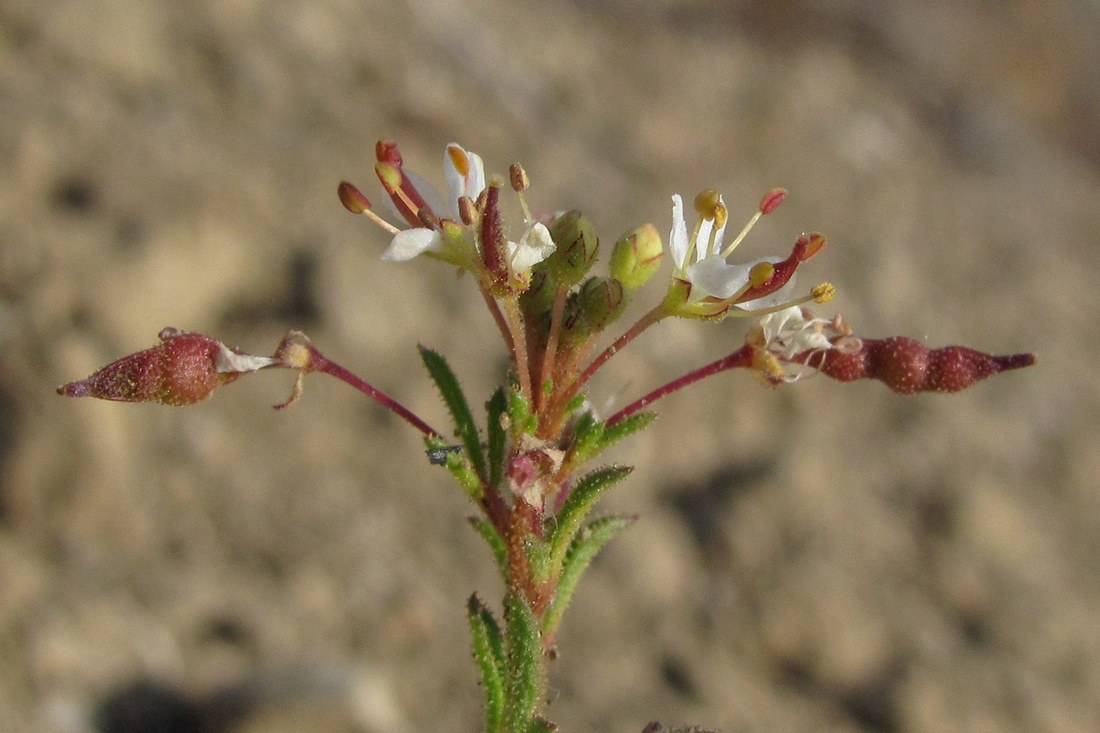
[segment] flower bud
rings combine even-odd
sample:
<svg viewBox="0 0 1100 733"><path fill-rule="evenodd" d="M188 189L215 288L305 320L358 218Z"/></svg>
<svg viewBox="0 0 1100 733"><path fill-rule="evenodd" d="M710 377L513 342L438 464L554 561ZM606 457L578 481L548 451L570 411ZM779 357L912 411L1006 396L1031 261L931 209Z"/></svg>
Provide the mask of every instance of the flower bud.
<svg viewBox="0 0 1100 733"><path fill-rule="evenodd" d="M589 219L576 210L571 210L558 217L550 227L550 233L556 249L539 268L549 270L558 282L570 286L580 282L594 263L598 252L598 238Z"/></svg>
<svg viewBox="0 0 1100 733"><path fill-rule="evenodd" d="M903 337L892 337L884 339L862 339L862 347L857 351L847 354L837 350L826 351L818 370L839 381L851 381L862 378L878 379L896 392L903 394L919 392L957 392L999 372L1033 365L1034 354L1021 354L1002 356L989 355L963 346L950 346L938 349L930 349L914 339Z"/></svg>
<svg viewBox="0 0 1100 733"><path fill-rule="evenodd" d="M612 277L619 281L627 290L634 290L642 286L658 271L663 255L663 247L660 235L652 224L645 224L620 237L614 246L610 261L610 269Z"/></svg>
<svg viewBox="0 0 1100 733"><path fill-rule="evenodd" d="M224 343L198 333L182 333L166 327L159 334L162 343L152 348L129 355L107 365L85 379L66 384L56 389L59 395L75 397L90 396L108 400L130 402L153 402L174 406L193 404L206 398L219 386L234 380L243 374L281 363L275 359L238 353L228 348Z"/></svg>
<svg viewBox="0 0 1100 733"><path fill-rule="evenodd" d="M583 317L594 331L602 330L620 317L626 306L628 299L624 286L619 280L600 277L594 277L587 280L582 286L578 295L578 304Z"/></svg>

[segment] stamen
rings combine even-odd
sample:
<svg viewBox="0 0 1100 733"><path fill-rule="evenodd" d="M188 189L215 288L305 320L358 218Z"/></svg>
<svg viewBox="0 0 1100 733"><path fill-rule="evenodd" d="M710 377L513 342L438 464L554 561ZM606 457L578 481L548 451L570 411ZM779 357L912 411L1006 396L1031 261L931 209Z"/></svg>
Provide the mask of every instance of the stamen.
<svg viewBox="0 0 1100 733"><path fill-rule="evenodd" d="M720 194L714 189L706 189L698 194L695 198L693 203L697 214L702 218L709 220L713 220L716 215L716 210L720 202Z"/></svg>
<svg viewBox="0 0 1100 733"><path fill-rule="evenodd" d="M786 199L787 191L781 187L770 190L762 199L757 210L739 233L722 253L722 257L728 257L733 251L745 238L753 227L762 216L772 213Z"/></svg>
<svg viewBox="0 0 1100 733"><path fill-rule="evenodd" d="M823 303L831 301L836 296L836 286L828 282L823 282L814 287L811 291L811 295L814 301L818 303Z"/></svg>
<svg viewBox="0 0 1100 733"><path fill-rule="evenodd" d="M353 184L346 182L340 182L338 189L338 195L345 208L351 213L364 215L374 223L392 235L398 233L399 229L383 219L372 210L370 202Z"/></svg>
<svg viewBox="0 0 1100 733"><path fill-rule="evenodd" d="M714 208L713 224L711 230L706 252L708 257L712 253L717 254L721 243L718 239L719 232L721 232L728 219L728 209L720 200Z"/></svg>
<svg viewBox="0 0 1100 733"><path fill-rule="evenodd" d="M522 192L528 189L530 184L529 178L525 170L519 162L512 164L509 169L509 176L511 185L514 191L518 193Z"/></svg>
<svg viewBox="0 0 1100 733"><path fill-rule="evenodd" d="M722 257L728 257L733 251L742 242L758 220L764 215L759 209L749 220L740 232L722 253Z"/></svg>

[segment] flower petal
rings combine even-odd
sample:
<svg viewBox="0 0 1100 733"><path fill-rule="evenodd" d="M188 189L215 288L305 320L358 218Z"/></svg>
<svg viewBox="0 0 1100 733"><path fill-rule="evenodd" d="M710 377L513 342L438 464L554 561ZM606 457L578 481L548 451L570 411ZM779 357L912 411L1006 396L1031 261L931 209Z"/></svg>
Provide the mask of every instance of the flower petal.
<svg viewBox="0 0 1100 733"><path fill-rule="evenodd" d="M510 241L508 243L510 261L513 272L525 271L544 260L555 251L556 247L546 226L541 223L536 223L525 231L518 244Z"/></svg>
<svg viewBox="0 0 1100 733"><path fill-rule="evenodd" d="M686 274L688 251L690 241L683 210L683 199L678 193L671 196L673 204L673 223L669 238L669 248L672 255L677 274L682 275Z"/></svg>
<svg viewBox="0 0 1100 733"><path fill-rule="evenodd" d="M445 149L444 162L444 172L447 189L447 206L442 215L459 220L457 201L464 196L476 200L485 187L485 177L482 159L476 154L467 151L456 143L449 143Z"/></svg>
<svg viewBox="0 0 1100 733"><path fill-rule="evenodd" d="M425 252L442 252L442 237L438 231L425 228L414 228L402 231L395 235L391 243L383 253L381 259L385 261L408 261Z"/></svg>
<svg viewBox="0 0 1100 733"><path fill-rule="evenodd" d="M683 274L692 285L691 301L696 301L708 296L723 299L728 298L744 288L749 282L749 266L728 264L721 256L709 256L689 266Z"/></svg>

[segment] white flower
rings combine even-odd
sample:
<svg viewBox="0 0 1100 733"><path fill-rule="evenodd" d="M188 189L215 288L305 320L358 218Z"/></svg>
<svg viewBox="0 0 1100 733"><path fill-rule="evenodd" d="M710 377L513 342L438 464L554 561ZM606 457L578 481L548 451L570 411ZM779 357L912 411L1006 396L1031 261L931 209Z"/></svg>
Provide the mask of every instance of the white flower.
<svg viewBox="0 0 1100 733"><path fill-rule="evenodd" d="M535 223L528 221L527 226L518 243L508 240L509 259L513 273L525 271L544 260L555 251L556 247L546 226L541 223Z"/></svg>
<svg viewBox="0 0 1100 733"><path fill-rule="evenodd" d="M835 328L833 322L816 317L796 305L762 316L759 324L762 330L766 349L786 359L790 359L800 353L813 350L827 350L834 347L829 338L845 334Z"/></svg>
<svg viewBox="0 0 1100 733"><path fill-rule="evenodd" d="M486 182L483 163L481 157L464 149L456 143L451 143L446 146L444 157L444 177L447 187L447 193L444 197L432 186L410 171L405 171L415 189L422 197L430 210L438 216L460 221L458 202L463 196L475 201L485 188ZM397 233L382 255L384 261L406 261L426 252L442 253L444 246L443 236L439 230L425 227L415 227Z"/></svg>
<svg viewBox="0 0 1100 733"><path fill-rule="evenodd" d="M444 157L444 177L447 187L447 195L443 195L413 172L405 170L405 174L430 211L436 216L458 222L462 220L458 202L465 197L475 202L486 188L486 178L481 157L464 149L455 142L446 146ZM425 227L414 227L396 233L381 257L386 261L406 261L426 253L445 254L447 243L442 230ZM525 271L548 257L555 249L549 230L544 224L528 220L519 242L507 241L509 263L513 272Z"/></svg>
<svg viewBox="0 0 1100 733"><path fill-rule="evenodd" d="M675 266L674 276L689 283L692 287L688 303L694 303L709 297L724 300L736 297L750 287L750 273L755 266L763 262L774 264L782 262L783 258L771 257L761 258L742 264L730 264L725 260L742 240L755 219L742 232L729 247L723 249L723 240L726 226L722 196L718 197L718 208L723 212L721 225L715 230L716 218L704 218L700 220L694 232L689 235L681 196L675 193L672 197L673 207L673 223L669 239L669 246ZM763 310L788 301L794 288L794 276L784 286L765 297L732 307L737 310L748 312Z"/></svg>

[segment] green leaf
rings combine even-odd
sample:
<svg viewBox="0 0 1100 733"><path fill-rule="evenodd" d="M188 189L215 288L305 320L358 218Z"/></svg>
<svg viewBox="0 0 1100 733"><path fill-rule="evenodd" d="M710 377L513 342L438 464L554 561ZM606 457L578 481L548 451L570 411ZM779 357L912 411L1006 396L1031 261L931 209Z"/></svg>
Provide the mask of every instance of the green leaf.
<svg viewBox="0 0 1100 733"><path fill-rule="evenodd" d="M605 424L603 436L600 442L599 452L605 450L621 440L650 426L659 415L654 412L638 412L609 426Z"/></svg>
<svg viewBox="0 0 1100 733"><path fill-rule="evenodd" d="M543 688L543 663L540 633L531 608L524 595L510 591L505 599L505 654L507 674L506 684L506 698L504 712L504 731L527 731L532 724Z"/></svg>
<svg viewBox="0 0 1100 733"><path fill-rule="evenodd" d="M485 733L501 733L505 701L505 659L503 638L498 624L490 611L475 593L467 601L467 610L473 644L474 657L480 672L482 686L485 692Z"/></svg>
<svg viewBox="0 0 1100 733"><path fill-rule="evenodd" d="M621 440L649 426L657 418L657 413L651 412L640 412L618 421L612 425L598 424L598 430L589 427L584 434L578 435L574 439L572 451L573 455L572 460L579 465L591 460L607 449Z"/></svg>
<svg viewBox="0 0 1100 733"><path fill-rule="evenodd" d="M492 523L481 517L472 516L468 518L469 523L488 544L504 580L507 582L508 574L507 548L503 539Z"/></svg>
<svg viewBox="0 0 1100 733"><path fill-rule="evenodd" d="M537 584L544 583L549 579L553 570L551 563L551 546L549 542L529 535L524 542L532 579Z"/></svg>
<svg viewBox="0 0 1100 733"><path fill-rule="evenodd" d="M504 392L504 387L500 387L493 394L486 406L487 412L487 447L489 475L488 485L491 492L496 488L501 478L507 437L503 421L507 407L507 399Z"/></svg>
<svg viewBox="0 0 1100 733"><path fill-rule="evenodd" d="M631 466L611 466L598 469L584 476L571 491L556 519L550 538L551 549L550 560L551 575L556 576L560 574L565 555L586 516L598 498L606 489L622 480L633 471Z"/></svg>
<svg viewBox="0 0 1100 733"><path fill-rule="evenodd" d="M565 558L557 589L542 622L544 635L553 635L584 571L599 550L619 532L634 523L637 518L633 516L605 516L592 521L575 537Z"/></svg>
<svg viewBox="0 0 1100 733"><path fill-rule="evenodd" d="M418 346L423 361L438 389L454 421L457 435L465 447L466 452L478 476L484 482L487 478L485 459L481 447L476 425L460 385L446 361L440 354L423 346Z"/></svg>
<svg viewBox="0 0 1100 733"><path fill-rule="evenodd" d="M531 413L530 404L518 389L510 389L508 395L508 413L513 432L513 434L532 433L537 425L537 417Z"/></svg>
<svg viewBox="0 0 1100 733"><path fill-rule="evenodd" d="M573 427L573 434L570 449L570 460L579 465L589 460L596 451L604 431L604 425L597 420L591 411L580 414Z"/></svg>

